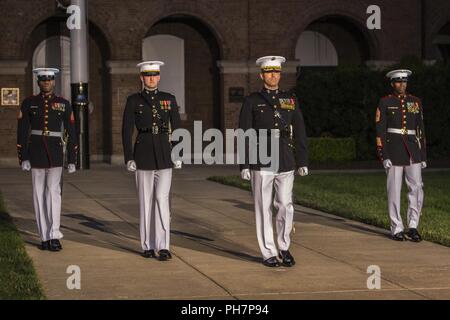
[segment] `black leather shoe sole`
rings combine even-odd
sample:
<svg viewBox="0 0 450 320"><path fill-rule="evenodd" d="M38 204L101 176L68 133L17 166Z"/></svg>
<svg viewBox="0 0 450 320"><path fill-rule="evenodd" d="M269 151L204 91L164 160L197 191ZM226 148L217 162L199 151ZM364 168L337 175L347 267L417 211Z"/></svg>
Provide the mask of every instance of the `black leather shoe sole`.
<svg viewBox="0 0 450 320"><path fill-rule="evenodd" d="M291 254L290 254L288 250L285 255L283 255L283 251L279 253L279 258L281 261L281 265L285 267L293 267L296 263L294 259ZM288 257L285 256L287 255Z"/></svg>
<svg viewBox="0 0 450 320"><path fill-rule="evenodd" d="M285 267L292 267L297 263L294 261L288 262L282 261L281 265Z"/></svg>
<svg viewBox="0 0 450 320"><path fill-rule="evenodd" d="M164 254L163 255L159 255L158 258L159 261L167 261L171 259L171 256Z"/></svg>
<svg viewBox="0 0 450 320"><path fill-rule="evenodd" d="M57 248L58 250L62 250L62 246L59 240L50 240L52 244L53 241L53 247Z"/></svg>
<svg viewBox="0 0 450 320"><path fill-rule="evenodd" d="M40 244L39 249L44 251L49 250L49 241L44 241L46 242L41 242L41 246Z"/></svg>
<svg viewBox="0 0 450 320"><path fill-rule="evenodd" d="M155 252L153 251L155 250L150 250L148 251L144 251L141 255L145 258L155 258L156 256Z"/></svg>
<svg viewBox="0 0 450 320"><path fill-rule="evenodd" d="M409 241L417 243L422 241L423 240L419 237L415 236L412 237L408 235L407 234L406 239Z"/></svg>
<svg viewBox="0 0 450 320"><path fill-rule="evenodd" d="M406 239L405 235L404 234L402 235L394 235L392 236L392 240L397 241L405 241Z"/></svg>
<svg viewBox="0 0 450 320"><path fill-rule="evenodd" d="M165 251L161 252L160 250L158 258L159 261L166 261L172 259L172 257L169 251Z"/></svg>
<svg viewBox="0 0 450 320"><path fill-rule="evenodd" d="M53 240L49 240L48 250L53 252L57 252L62 250L62 245L61 247L60 243L56 242Z"/></svg>
<svg viewBox="0 0 450 320"><path fill-rule="evenodd" d="M268 259L270 260L267 260L263 261L263 265L267 267L272 268L280 267L280 263L276 260Z"/></svg>

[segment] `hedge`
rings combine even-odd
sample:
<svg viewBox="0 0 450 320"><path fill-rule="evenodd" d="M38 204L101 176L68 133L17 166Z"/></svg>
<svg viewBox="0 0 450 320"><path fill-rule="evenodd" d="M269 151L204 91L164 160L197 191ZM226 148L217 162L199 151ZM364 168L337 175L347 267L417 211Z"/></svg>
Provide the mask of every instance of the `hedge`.
<svg viewBox="0 0 450 320"><path fill-rule="evenodd" d="M308 138L308 153L310 162L342 162L355 160L356 154L356 147L355 142L353 138Z"/></svg>
<svg viewBox="0 0 450 320"><path fill-rule="evenodd" d="M341 138L350 137L354 139L356 146L356 156L357 160L375 159L375 112L379 99L392 91L389 82L385 77L386 72L395 68L407 68L413 70L413 75L410 80L408 92L421 98L423 102L428 152L429 158L437 158L450 155L450 131L447 127L450 123L450 65L441 63L430 66L425 66L413 59L405 59L400 65L396 65L384 70L373 70L364 66L355 67L319 68L302 68L295 90L300 102L304 116L308 137L328 137Z"/></svg>

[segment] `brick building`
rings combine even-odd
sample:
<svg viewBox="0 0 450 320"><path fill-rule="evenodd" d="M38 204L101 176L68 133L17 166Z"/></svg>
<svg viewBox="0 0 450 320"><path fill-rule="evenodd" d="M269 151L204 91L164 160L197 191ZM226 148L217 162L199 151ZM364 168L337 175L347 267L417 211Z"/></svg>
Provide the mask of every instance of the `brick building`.
<svg viewBox="0 0 450 320"><path fill-rule="evenodd" d="M257 57L269 54L284 55L288 60L284 70L282 86L287 89L295 84L299 66L331 66L347 64L389 65L406 56L416 56L424 60L450 60L450 2L446 0L285 0L278 1L258 0L140 0L125 1L104 0L88 0L89 35L90 97L92 112L90 118L90 132L91 160L122 163L121 132L121 119L126 96L141 87L135 65L144 59L164 59L168 64L167 69L162 69L163 87L173 88L181 106L184 127L191 128L194 120L203 120L203 128L235 128L240 108L239 93L246 94L260 87L254 62ZM70 39L66 24L67 14L57 5L68 1L42 0L1 0L0 10L4 13L0 22L0 88L20 88L20 100L35 93L37 89L31 70L35 67L47 65L61 68L62 72L57 84L57 91L70 100ZM1 106L0 111L0 159L16 159L16 126L17 106ZM375 4L381 8L381 30L370 30L366 27L367 7Z"/></svg>

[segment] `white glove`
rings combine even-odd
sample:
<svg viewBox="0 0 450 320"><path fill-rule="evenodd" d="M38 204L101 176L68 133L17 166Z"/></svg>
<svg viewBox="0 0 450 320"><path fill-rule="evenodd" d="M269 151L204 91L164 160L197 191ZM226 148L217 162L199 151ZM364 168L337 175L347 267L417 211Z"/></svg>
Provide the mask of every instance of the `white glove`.
<svg viewBox="0 0 450 320"><path fill-rule="evenodd" d="M26 160L27 161L23 161L21 164L22 170L25 171L29 171L31 170L31 166L30 161Z"/></svg>
<svg viewBox="0 0 450 320"><path fill-rule="evenodd" d="M302 167L298 169L298 174L303 177L303 176L307 176L309 173L308 168L306 167Z"/></svg>
<svg viewBox="0 0 450 320"><path fill-rule="evenodd" d="M75 164L68 164L68 173L71 174L75 172L76 172L76 168Z"/></svg>
<svg viewBox="0 0 450 320"><path fill-rule="evenodd" d="M392 167L392 163L390 159L387 159L383 161L383 167L386 169L388 169Z"/></svg>
<svg viewBox="0 0 450 320"><path fill-rule="evenodd" d="M136 167L136 162L133 160L129 160L127 163L127 170L131 172L135 172L137 168Z"/></svg>
<svg viewBox="0 0 450 320"><path fill-rule="evenodd" d="M174 169L181 169L182 167L182 161L180 160L176 160L174 163Z"/></svg>
<svg viewBox="0 0 450 320"><path fill-rule="evenodd" d="M243 169L241 172L241 179L249 181L251 180L251 173L249 169Z"/></svg>
<svg viewBox="0 0 450 320"><path fill-rule="evenodd" d="M423 169L427 168L427 164L424 160L422 163L421 161L421 168Z"/></svg>

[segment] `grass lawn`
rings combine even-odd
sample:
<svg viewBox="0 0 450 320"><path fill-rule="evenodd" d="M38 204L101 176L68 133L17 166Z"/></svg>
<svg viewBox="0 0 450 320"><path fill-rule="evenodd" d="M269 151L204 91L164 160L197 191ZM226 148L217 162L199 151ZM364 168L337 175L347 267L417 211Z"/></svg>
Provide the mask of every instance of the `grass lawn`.
<svg viewBox="0 0 450 320"><path fill-rule="evenodd" d="M45 299L42 289L39 283L31 260L28 256L25 250L24 244L15 226L13 225L9 216L6 211L2 197L0 193L0 300L10 299L8 300L35 299Z"/></svg>
<svg viewBox="0 0 450 320"><path fill-rule="evenodd" d="M323 173L313 174L304 178L296 177L294 188L294 198L296 203L304 206L387 229L389 229L389 219L387 210L386 177L384 173ZM425 195L424 206L420 223L419 229L424 239L448 246L450 246L450 172L429 172L425 170L423 175ZM250 183L242 180L237 176L215 176L208 179L224 184L250 190ZM405 227L407 227L406 218L407 199L406 198L407 188L404 184L402 200L402 214Z"/></svg>

